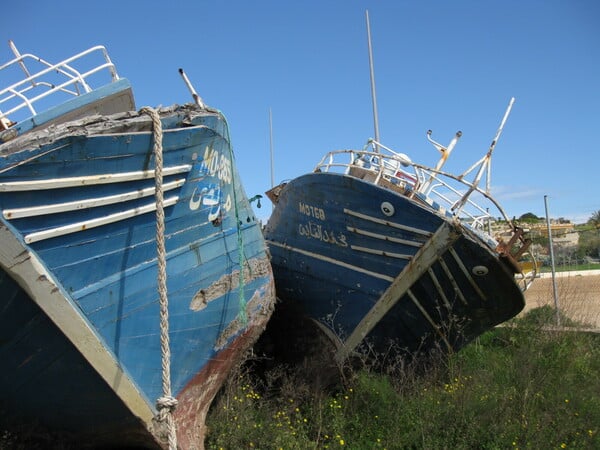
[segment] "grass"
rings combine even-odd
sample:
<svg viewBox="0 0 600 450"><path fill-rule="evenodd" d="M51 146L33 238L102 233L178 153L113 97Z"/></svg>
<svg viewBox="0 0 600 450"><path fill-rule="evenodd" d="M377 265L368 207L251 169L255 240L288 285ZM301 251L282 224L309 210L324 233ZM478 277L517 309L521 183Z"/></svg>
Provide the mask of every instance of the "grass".
<svg viewBox="0 0 600 450"><path fill-rule="evenodd" d="M206 449L361 449L600 449L600 334L572 330L583 325L562 314L561 323L572 331L556 331L554 310L549 304L533 309L503 327L487 332L457 353L421 361L392 360L384 367L368 358L357 359L352 366L345 367L342 376L327 363L330 359L317 336L312 336L309 344L316 354L293 359L253 357L233 373L213 404L207 418L208 431L205 445ZM52 435L37 436L29 429L21 433L2 431L0 435L0 449L66 448ZM566 304L578 299L577 293L563 291L561 297ZM286 340L284 348L291 349L294 344ZM288 335L295 330L289 327L283 331Z"/></svg>
<svg viewBox="0 0 600 450"><path fill-rule="evenodd" d="M594 263L588 263L584 264L555 264L555 272L583 271L588 270L600 270L600 264ZM543 265L539 269L540 273L549 273L553 270L550 265Z"/></svg>
<svg viewBox="0 0 600 450"><path fill-rule="evenodd" d="M231 378L214 403L208 417L207 449L238 449L247 448L274 449L494 449L557 448L600 449L600 335L591 333L545 331L545 325L553 324L554 310L548 306L532 310L523 317L512 321L510 326L488 332L456 354L428 361L426 365L396 361L384 373L364 364L347 370L344 377L332 384L314 383L309 371L285 365L274 365L259 374L249 366L243 366Z"/></svg>

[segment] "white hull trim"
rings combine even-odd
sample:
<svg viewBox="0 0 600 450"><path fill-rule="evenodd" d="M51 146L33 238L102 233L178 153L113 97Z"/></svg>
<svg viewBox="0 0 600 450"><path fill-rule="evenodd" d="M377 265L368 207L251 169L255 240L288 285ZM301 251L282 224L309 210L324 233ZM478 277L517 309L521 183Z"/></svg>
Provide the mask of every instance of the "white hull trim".
<svg viewBox="0 0 600 450"><path fill-rule="evenodd" d="M78 232L116 222L151 212L156 210L156 203L151 203L138 208L134 208L109 215L75 223L28 234L25 237L25 242L29 244L35 242L59 236ZM163 205L165 208L173 205L178 201L179 197L176 196L165 199Z"/></svg>
<svg viewBox="0 0 600 450"><path fill-rule="evenodd" d="M303 250L298 248L272 241L266 241L271 245L277 246L281 248L301 254L332 264L342 267L374 277L380 279L390 282L394 281L394 278L387 275L374 272L366 270L360 267L339 261L332 258L315 253Z"/></svg>
<svg viewBox="0 0 600 450"><path fill-rule="evenodd" d="M34 191L39 190L54 189L85 186L103 184L109 184L155 178L155 170L145 170L143 171L138 171L119 173L109 173L93 175L39 180L6 182L0 183L0 192ZM188 164L163 168L163 176L167 176L176 174L189 172L192 166Z"/></svg>
<svg viewBox="0 0 600 450"><path fill-rule="evenodd" d="M150 188L141 189L120 194L108 196L92 198L70 202L59 203L20 208L8 209L3 211L4 218L8 220L22 218L53 214L99 207L117 203L121 203L132 200L147 197L155 194L155 187L148 187ZM181 187L185 182L184 178L163 184L163 191L167 191Z"/></svg>

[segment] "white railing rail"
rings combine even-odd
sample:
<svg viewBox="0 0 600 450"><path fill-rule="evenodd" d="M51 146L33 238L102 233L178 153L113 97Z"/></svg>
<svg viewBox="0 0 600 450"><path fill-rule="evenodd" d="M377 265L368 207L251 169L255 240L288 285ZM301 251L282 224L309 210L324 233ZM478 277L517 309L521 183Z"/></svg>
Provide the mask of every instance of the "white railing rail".
<svg viewBox="0 0 600 450"><path fill-rule="evenodd" d="M490 194L464 178L464 174L456 175L434 168L412 162L405 154L397 153L380 143L370 140L363 150L340 150L327 153L317 165L314 171L343 173L358 176L371 182L388 188L397 189L414 198L418 193L437 203L448 212L467 222L471 227L485 231L485 226L496 219L492 212L497 211L512 229L512 222L498 202ZM477 200L472 198L474 193L479 194ZM487 160L479 162L485 165Z"/></svg>
<svg viewBox="0 0 600 450"><path fill-rule="evenodd" d="M32 54L20 54L12 42L8 42L15 55L15 58L0 66L0 72L17 67L23 71L24 78L0 90L0 120L8 122L12 115L26 108L33 116L38 113L34 105L40 101L60 92L70 96L77 96L92 90L88 82L91 76L107 70L112 82L119 79L116 69L104 46L95 46L60 62L53 64L42 59ZM89 69L84 70L75 68L75 63L85 63L90 64L92 58L100 59L100 63ZM32 61L41 69L32 74L26 63ZM58 77L58 82L54 81Z"/></svg>

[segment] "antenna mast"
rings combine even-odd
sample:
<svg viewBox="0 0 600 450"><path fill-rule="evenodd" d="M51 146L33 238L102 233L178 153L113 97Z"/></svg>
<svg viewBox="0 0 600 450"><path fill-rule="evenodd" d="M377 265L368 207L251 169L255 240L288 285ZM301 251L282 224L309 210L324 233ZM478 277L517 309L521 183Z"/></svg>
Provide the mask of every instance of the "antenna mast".
<svg viewBox="0 0 600 450"><path fill-rule="evenodd" d="M274 161L273 142L272 121L272 112L270 107L269 110L269 122L270 144L270 154L271 176L271 188L275 187L274 186Z"/></svg>
<svg viewBox="0 0 600 450"><path fill-rule="evenodd" d="M377 108L377 103L375 85L374 72L373 57L372 53L371 36L370 28L369 15L368 10L366 10L366 17L367 35L368 41L369 61L370 69L371 91L373 111L374 125L375 138L376 144L376 151L380 150L379 149L379 130Z"/></svg>

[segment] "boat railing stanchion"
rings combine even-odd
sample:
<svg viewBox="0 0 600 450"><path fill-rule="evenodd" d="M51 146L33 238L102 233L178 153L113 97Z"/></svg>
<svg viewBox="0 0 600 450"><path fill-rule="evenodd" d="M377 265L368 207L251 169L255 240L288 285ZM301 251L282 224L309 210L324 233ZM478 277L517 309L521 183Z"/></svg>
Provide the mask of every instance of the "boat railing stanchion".
<svg viewBox="0 0 600 450"><path fill-rule="evenodd" d="M436 165L432 174L428 180L420 187L420 192L425 193L433 181L435 177L435 172L440 171L450 155L453 149L462 135L462 131L458 131L453 138L448 146L444 146L431 138L432 130L427 130L427 140L442 154Z"/></svg>
<svg viewBox="0 0 600 450"><path fill-rule="evenodd" d="M9 40L9 46L15 57L19 59L19 66L21 67L25 74L27 78L32 78L32 77L31 74L25 64L25 63L21 54L12 40ZM32 79L31 83L34 88L36 85L35 81Z"/></svg>

